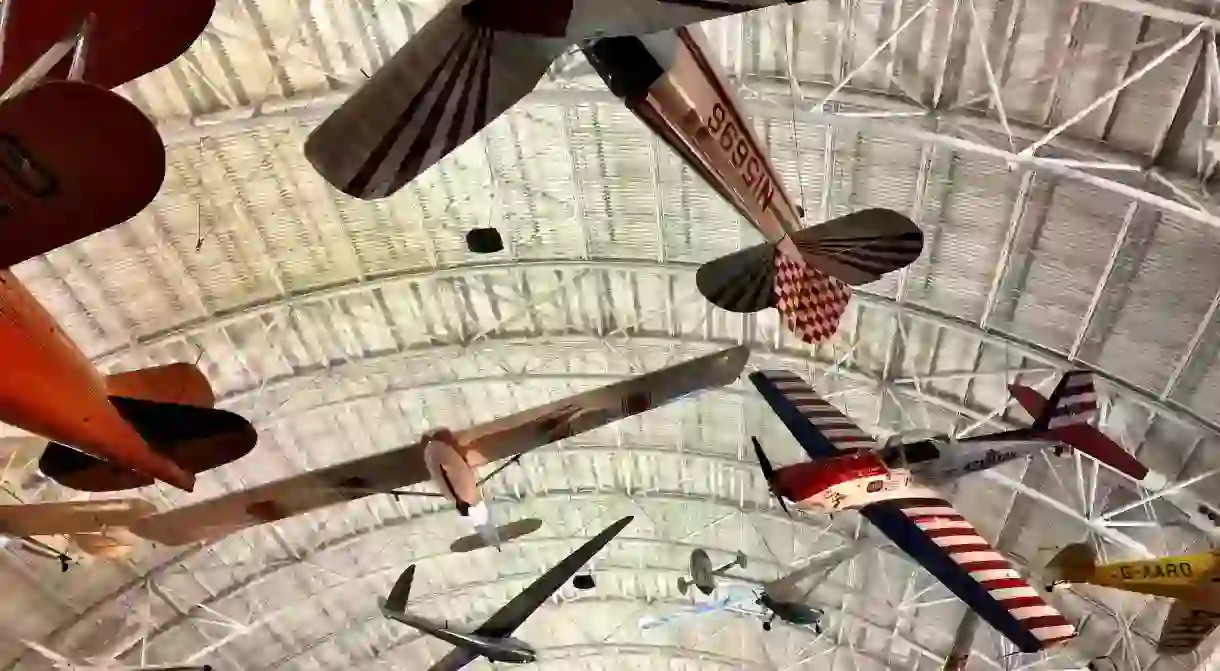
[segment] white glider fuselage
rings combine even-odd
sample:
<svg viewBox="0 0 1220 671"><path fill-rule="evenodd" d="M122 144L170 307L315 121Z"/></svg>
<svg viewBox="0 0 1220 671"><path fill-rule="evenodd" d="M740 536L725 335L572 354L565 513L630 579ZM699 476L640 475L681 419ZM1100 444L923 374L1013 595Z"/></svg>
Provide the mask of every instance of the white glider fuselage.
<svg viewBox="0 0 1220 671"><path fill-rule="evenodd" d="M447 432L429 437L424 449L424 460L431 479L439 492L454 503L460 515L470 523L472 529L490 546L499 547L500 539L496 526L491 522L489 510L483 500L476 474L464 457L451 433Z"/></svg>

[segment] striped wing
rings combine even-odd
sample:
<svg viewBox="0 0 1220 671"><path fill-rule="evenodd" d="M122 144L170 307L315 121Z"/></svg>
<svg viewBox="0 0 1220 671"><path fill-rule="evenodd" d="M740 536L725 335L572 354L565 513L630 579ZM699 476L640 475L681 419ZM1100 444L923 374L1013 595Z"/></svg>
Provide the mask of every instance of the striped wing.
<svg viewBox="0 0 1220 671"><path fill-rule="evenodd" d="M869 448L875 443L873 438L821 397L799 376L784 370L762 370L750 374L749 379L773 410L813 460L820 459Z"/></svg>
<svg viewBox="0 0 1220 671"><path fill-rule="evenodd" d="M918 258L924 248L922 231L908 218L892 210L873 208L852 213L824 223L806 228L792 234L791 239L811 267L851 285L858 285L876 281L886 273L906 267Z"/></svg>
<svg viewBox="0 0 1220 671"><path fill-rule="evenodd" d="M1075 628L1039 595L1017 572L947 501L935 498L907 498L874 503L861 509L862 514L907 554L935 577L970 608L1024 652L1035 652L1063 642L1075 636Z"/></svg>
<svg viewBox="0 0 1220 671"><path fill-rule="evenodd" d="M305 155L321 176L335 188L360 199L375 199L391 195L461 145L532 90L553 60L568 46L565 40L539 38L475 26L463 15L462 3L450 3L412 38L352 96L311 133L306 142Z"/></svg>

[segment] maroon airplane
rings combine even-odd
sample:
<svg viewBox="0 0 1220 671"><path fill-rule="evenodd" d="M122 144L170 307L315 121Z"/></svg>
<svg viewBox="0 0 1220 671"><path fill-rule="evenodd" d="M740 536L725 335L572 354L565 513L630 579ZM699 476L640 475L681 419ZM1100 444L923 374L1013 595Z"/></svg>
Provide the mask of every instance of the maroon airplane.
<svg viewBox="0 0 1220 671"><path fill-rule="evenodd" d="M686 25L776 4L779 0L626 0L612 3L595 0L555 0L530 4L529 11L492 0L451 2L308 137L305 150L309 160L330 185L361 199L378 199L395 193L531 92L554 59L577 44L612 91L766 238L766 242L706 263L696 277L702 295L719 307L733 312L756 312L775 306L789 329L806 342L816 343L833 336L850 297L850 286L871 282L914 261L922 250L922 233L906 216L887 210L867 209L807 229L800 226L801 209L794 204L718 69L708 57L697 29Z"/></svg>

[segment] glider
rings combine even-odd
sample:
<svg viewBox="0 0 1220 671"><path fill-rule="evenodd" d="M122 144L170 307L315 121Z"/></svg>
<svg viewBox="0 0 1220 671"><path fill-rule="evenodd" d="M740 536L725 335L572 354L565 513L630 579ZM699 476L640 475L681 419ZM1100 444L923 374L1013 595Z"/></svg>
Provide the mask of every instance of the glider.
<svg viewBox="0 0 1220 671"><path fill-rule="evenodd" d="M242 529L295 516L319 508L378 494L398 496L442 496L450 500L483 540L478 546L499 545L498 531L491 521L474 468L508 458L489 478L533 449L655 408L700 391L732 384L743 370L750 352L745 346L737 346L456 432L434 431L412 445L331 466L135 521L131 531L144 538L168 545L181 545L205 539L214 539ZM399 489L430 480L439 491L435 493L403 491ZM464 538L460 548L475 549L471 541ZM526 523L522 530L537 528Z"/></svg>
<svg viewBox="0 0 1220 671"><path fill-rule="evenodd" d="M1156 559L1113 563L1097 565L1092 550L1086 544L1072 544L1062 549L1047 565L1048 591L1058 584L1071 583L1084 583L1138 593L1166 597L1174 600L1157 645L1159 654L1178 655L1191 653L1204 641L1220 622L1220 553L1214 552L1203 554L1161 557Z"/></svg>
<svg viewBox="0 0 1220 671"><path fill-rule="evenodd" d="M1055 443L1025 438L1001 443L972 439L938 447L933 440L869 450L872 438L812 390L802 379L785 371L762 371L751 374L751 380L810 457L811 461L774 469L755 438L755 449L767 484L785 510L789 501L827 513L855 509L994 628L1024 652L1036 652L1064 642L1075 636L1075 629L1059 612L1052 608L935 488L938 484L973 471L990 468Z"/></svg>
<svg viewBox="0 0 1220 671"><path fill-rule="evenodd" d="M381 601L380 610L385 617L410 626L426 634L453 644L455 648L427 671L456 671L482 656L493 662L532 663L537 660L537 652L529 644L511 637L512 633L633 520L631 515L619 520L575 550L497 611L472 633L460 632L426 618L407 612L406 607L416 566L411 565L400 575L387 598Z"/></svg>
<svg viewBox="0 0 1220 671"><path fill-rule="evenodd" d="M305 156L328 183L347 194L365 200L392 195L489 124L529 92L557 56L576 43L612 92L766 238L766 242L705 264L696 276L699 289L710 302L732 312L756 312L773 306L781 313L786 327L805 342L818 343L834 335L851 294L850 286L875 281L886 273L909 265L922 253L922 232L909 218L891 210L869 209L802 230L801 209L794 205L719 70L708 57L697 29L687 24L776 4L774 0L735 2L727 0L636 0L625 4L578 0L553 0L528 11L492 0L450 3L307 138Z"/></svg>

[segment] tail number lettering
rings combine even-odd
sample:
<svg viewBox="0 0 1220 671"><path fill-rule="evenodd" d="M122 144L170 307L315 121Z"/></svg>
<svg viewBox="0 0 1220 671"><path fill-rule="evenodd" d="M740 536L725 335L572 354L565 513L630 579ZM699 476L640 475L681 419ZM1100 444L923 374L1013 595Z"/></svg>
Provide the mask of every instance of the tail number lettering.
<svg viewBox="0 0 1220 671"><path fill-rule="evenodd" d="M706 123L712 137L716 139L720 148L724 151L757 202L765 210L769 208L774 194L774 184L763 169L763 159L754 152L748 137L748 131L738 127L722 104L715 103Z"/></svg>

